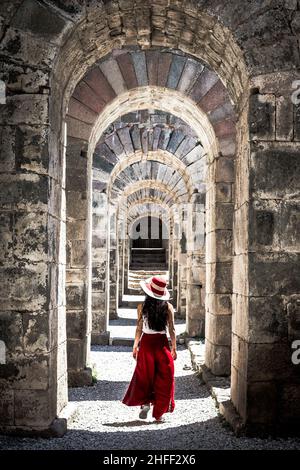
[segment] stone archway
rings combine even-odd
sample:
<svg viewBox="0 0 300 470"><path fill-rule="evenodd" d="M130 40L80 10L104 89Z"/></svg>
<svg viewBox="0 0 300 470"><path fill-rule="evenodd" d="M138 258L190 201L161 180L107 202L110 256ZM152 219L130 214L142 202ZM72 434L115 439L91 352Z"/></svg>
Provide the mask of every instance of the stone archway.
<svg viewBox="0 0 300 470"><path fill-rule="evenodd" d="M32 25L26 0L21 7L18 2L3 10L4 35L1 39L1 51L7 65L1 73L10 94L1 116L2 132L7 145L1 178L3 198L1 202L3 223L2 295L1 332L7 346L7 364L1 366L5 372L4 384L10 387L0 399L7 411L1 429L58 432L56 418L67 402L66 392L65 275L65 236L64 191L66 138L64 134L66 110L75 86L95 62L115 50L136 44L150 50L157 47L173 48L203 59L221 78L236 106L237 116L237 148L233 149L226 139L227 128L224 124L215 126L223 157L236 151L234 223L232 400L245 425L289 425L299 414L298 401L290 402L289 395L299 397L296 372L290 360L290 342L295 332L292 327L296 315L299 289L299 241L292 224L298 202L297 192L299 124L298 113L290 99L290 84L298 75L299 59L296 35L286 20L291 14L287 7L262 9L261 2L252 2L249 10L238 4L221 6L208 0L203 7L188 1L178 8L177 2L146 2L140 7L122 2L79 6L76 12L54 1L35 5L37 12L56 26L49 32L44 24ZM218 209L209 216L215 231L228 229L226 225L218 226L219 204L231 204L232 176L230 168L222 172L231 181L220 181L220 171L225 160L217 153L208 170L218 179L214 188L208 188L208 200ZM226 255L219 251L207 273L213 285L222 285L222 279L229 279ZM207 307L226 315L229 307L227 292L208 292ZM79 156L89 172L91 161L84 135L80 136L78 127L74 139L79 138ZM86 346L90 330L89 315L84 315ZM273 404L266 416L264 396ZM13 342L7 332L12 328L18 341ZM216 363L214 354L209 354L207 360ZM89 293L86 299L86 312L90 307ZM32 380L32 375L40 377L38 383ZM280 26L273 29L274 17ZM79 197L78 206L85 204ZM271 327L273 317L277 326ZM87 242L86 256L90 256ZM34 335L39 341L29 340ZM257 15L261 21L252 21Z"/></svg>

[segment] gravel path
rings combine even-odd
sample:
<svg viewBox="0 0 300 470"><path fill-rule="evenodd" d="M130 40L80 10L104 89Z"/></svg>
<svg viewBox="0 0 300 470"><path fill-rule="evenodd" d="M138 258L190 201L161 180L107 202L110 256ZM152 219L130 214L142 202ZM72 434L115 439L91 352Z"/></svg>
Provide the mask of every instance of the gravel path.
<svg viewBox="0 0 300 470"><path fill-rule="evenodd" d="M70 401L78 403L78 412L66 435L62 438L46 439L17 438L0 436L0 448L7 449L141 449L149 450L180 449L194 450L199 449L300 449L300 439L292 439L264 440L252 438L236 438L230 430L220 422L213 400L209 395L205 386L200 384L199 380L191 368L189 351L182 346L179 350L178 358L175 364L176 384L176 407L174 413L165 415L167 418L165 423L156 424L151 416L147 421L138 420L138 407L128 407L122 404L121 400L125 392L134 369L135 363L131 356L131 347L93 347L92 354L92 363L96 364L99 380L96 386L86 388L74 389L70 390Z"/></svg>

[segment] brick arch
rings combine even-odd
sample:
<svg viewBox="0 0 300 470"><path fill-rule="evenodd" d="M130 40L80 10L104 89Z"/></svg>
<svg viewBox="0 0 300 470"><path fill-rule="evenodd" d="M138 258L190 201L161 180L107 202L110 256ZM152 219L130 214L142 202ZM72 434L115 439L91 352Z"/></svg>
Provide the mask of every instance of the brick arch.
<svg viewBox="0 0 300 470"><path fill-rule="evenodd" d="M136 51L130 51L125 51L115 57L111 54L107 59L103 59L100 64L93 67L78 84L73 93L68 111L68 120L71 134L80 132L87 137L93 126L97 122L97 117L111 102L124 93L140 87L160 87L176 91L191 99L207 116L218 137L227 137L234 132L235 113L228 91L219 78L217 74L199 61L176 51L155 50L148 53L140 50Z"/></svg>
<svg viewBox="0 0 300 470"><path fill-rule="evenodd" d="M185 64L182 70L182 78L178 82L178 88L164 87L149 83L128 89L122 85L118 88L120 81L114 84L115 97L111 92L113 86L107 82L104 86L103 75L108 66L113 67L115 71L115 76L120 78L120 68L112 54L108 60L94 67L91 71L92 77L87 74L75 90L67 122L69 138L79 138L89 143L88 158L89 163L99 140L109 127L121 116L127 113L145 110L150 107L165 112L170 112L174 115L182 118L200 140L207 155L206 159L210 166L209 173L211 183L216 178L222 179L221 173L225 173L226 178L232 178L233 170L233 159L236 149L236 136L235 127L236 119L235 110L224 86L214 72L210 71L198 64L191 58L186 58L187 69L197 65L199 73L198 79L192 85L187 79L189 75L185 70ZM215 346L216 340L214 335L211 345L208 357L209 367L215 367L214 372L221 373L228 373L230 366L230 359L228 355L230 344ZM222 278L224 269L228 269L225 276L230 277L229 265L218 264L213 260L213 266L209 266L209 280L213 285L208 294L214 296L215 280L219 274ZM101 81L110 98L103 107L103 102L97 98L96 86ZM217 237L217 230L214 213L208 220L207 226L211 228L210 237ZM95 186L104 191L103 171L100 167L99 179L95 181ZM88 122L81 121L73 118L80 109ZM85 100L93 103L94 109L83 109L82 105ZM216 320L215 310L211 308L209 314L208 321ZM227 311L227 321L226 328L230 331L230 316ZM216 359L221 356L225 358L221 366ZM201 75L208 88L202 89ZM226 208L227 212L233 209L232 204L228 204ZM222 348L227 350L226 356L219 353ZM222 200L219 205L219 209L226 209ZM214 246L221 245L224 241L220 240ZM218 331L219 327L215 323L213 329ZM170 65L170 78L173 60L173 56ZM100 165L107 164L100 158ZM203 262L199 255L198 264ZM186 92L190 87L191 95ZM230 297L230 286L227 291ZM200 106L200 100L205 112ZM191 177L196 177L194 171ZM186 87L181 88L184 82ZM192 287L195 282L191 280ZM218 321L223 319L216 317Z"/></svg>
<svg viewBox="0 0 300 470"><path fill-rule="evenodd" d="M142 160L144 162L156 162L160 164L163 164L170 168L174 169L182 178L188 191L192 191L192 184L190 176L187 171L185 165L175 156L165 151L157 151L153 152L149 152L146 157L146 158ZM128 156L127 161L120 165L116 165L113 172L112 171L110 182L109 181L108 193L110 192L110 188L112 188L116 179L120 177L121 172L125 170L129 167L138 162L141 161L141 153L137 152Z"/></svg>
<svg viewBox="0 0 300 470"><path fill-rule="evenodd" d="M33 3L34 12L42 21L32 22L32 0L7 2L7 7L1 9L3 32L1 36L1 54L4 64L1 75L7 86L7 105L1 114L2 123L13 128L3 129L9 151L2 167L7 173L1 179L2 190L12 198L3 200L6 225L17 224L16 209L29 213L18 212L26 237L14 230L18 254L11 266L3 268L3 303L18 312L8 324L15 330L22 326L19 311L23 301L28 315L34 318L51 348L44 347L45 357L34 355L30 358L20 348L16 365L22 377L22 390L13 375L9 380L9 393L1 397L1 406L9 412L1 429L15 432L21 427L26 431L58 433L66 425L55 420L67 402L65 351L64 314L63 274L64 260L64 208L60 198L64 184L64 151L63 124L69 99L77 83L94 63L114 49L135 44L147 49L161 46L175 48L201 58L221 77L239 111L239 153L237 161L237 174L235 228L237 235L234 246L237 277L235 296L235 335L232 400L242 419L242 424L267 425L275 423L292 424L299 416L299 399L290 400L291 393L298 398L299 390L290 361L290 324L281 323L287 312L296 312L298 288L292 280L299 279L296 234L288 231L289 249L293 250L293 257L275 244L278 236L285 240L286 230L290 230L289 213L294 210L297 149L299 138L299 121L290 102L290 82L299 78L299 50L297 36L297 6L292 2L264 2L257 0L246 3L209 0L203 2L168 0L146 0L141 4L123 2L77 2L77 10L72 10L73 1L52 0ZM219 181L215 193L208 195L212 199L230 200L230 181ZM37 245L32 254L38 261L34 267L27 257L28 246L21 243L22 238L29 238ZM36 388L28 390L31 374L37 368L43 371L43 378ZM228 302L221 295L211 303L227 313ZM30 216L34 219L33 236L26 236ZM15 345L7 338L8 358L15 353ZM268 184L276 174L281 176L279 188ZM24 325L19 337L31 337L30 328ZM248 75L252 75L250 84L258 93L249 96ZM81 149L78 161L83 165L86 161L85 150ZM285 198L279 212L274 210L283 194ZM268 246L262 244L261 232L267 233ZM31 279L22 290L16 289L27 277ZM78 197L78 213L82 208L83 200ZM262 396L275 406L266 407ZM248 285L238 281L245 275ZM38 305L27 300L39 298ZM267 286L269 278L273 280L269 291ZM273 328L264 327L269 320ZM274 315L279 328L274 328ZM50 188L50 199L45 198ZM27 153L29 143L31 158ZM30 186L29 196L25 191Z"/></svg>
<svg viewBox="0 0 300 470"><path fill-rule="evenodd" d="M173 201L166 202L162 201L159 197L153 198L155 197L146 196L139 198L139 199L128 204L128 206L119 208L119 213L124 210L128 209L128 211L133 207L140 204L150 204L160 206L167 210L171 213L173 206Z"/></svg>
<svg viewBox="0 0 300 470"><path fill-rule="evenodd" d="M148 189L139 190L133 193L129 196L128 196L126 200L127 200L129 205L135 202L136 200L141 199L145 197L145 195L150 199L155 200L159 200L163 203L167 204L172 205L176 207L174 200L170 197L169 193L162 192L162 191L158 189L146 188Z"/></svg>
<svg viewBox="0 0 300 470"><path fill-rule="evenodd" d="M183 172L178 169L171 166L165 161L161 162L156 160L155 157L144 162L136 161L138 162L131 163L117 174L116 174L110 187L108 193L109 200L112 201L118 197L128 185L132 184L136 181L140 180L140 176L144 170L146 173L143 179L145 181L151 179L165 184L175 193L182 196L186 194L188 199L192 192L192 188L185 172Z"/></svg>
<svg viewBox="0 0 300 470"><path fill-rule="evenodd" d="M130 233L131 230L134 223L135 223L141 219L148 216L155 217L162 220L163 221L161 212L157 212L149 210L149 208L145 207L142 203L140 206L141 209L146 208L147 210L141 214L131 214L133 215L129 216L128 223L128 232Z"/></svg>
<svg viewBox="0 0 300 470"><path fill-rule="evenodd" d="M170 189L168 185L152 179L147 179L149 180L138 181L131 183L122 193L121 198L125 198L138 190L142 188L148 188L157 189L162 191L169 195L173 198L175 204L178 203L183 203L188 201L187 197L178 195L177 193Z"/></svg>
<svg viewBox="0 0 300 470"><path fill-rule="evenodd" d="M132 204L138 200L142 199L145 195L143 193L147 194L147 197L152 200L157 200L161 201L161 203L167 204L171 206L176 207L176 206L173 199L171 198L169 193L166 193L158 189L148 188L142 190L138 190L130 195L128 197L124 198L124 202L128 201L128 205ZM119 207L122 207L120 203Z"/></svg>

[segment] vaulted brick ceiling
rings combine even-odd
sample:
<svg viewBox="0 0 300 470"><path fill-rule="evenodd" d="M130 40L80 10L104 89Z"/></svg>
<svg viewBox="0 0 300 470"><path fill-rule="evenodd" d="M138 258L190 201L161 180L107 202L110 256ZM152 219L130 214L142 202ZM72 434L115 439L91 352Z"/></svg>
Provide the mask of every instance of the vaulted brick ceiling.
<svg viewBox="0 0 300 470"><path fill-rule="evenodd" d="M94 179L108 182L111 174L116 167L117 171L112 176L112 186L111 193L113 198L119 195L127 186L136 181L153 179L169 186L170 191L178 192L178 197L189 194L195 189L204 190L205 168L204 150L193 130L180 119L170 114L155 110L145 110L123 116L113 123L101 137L95 151L93 160L94 174ZM119 169L117 163L122 162Z"/></svg>
<svg viewBox="0 0 300 470"><path fill-rule="evenodd" d="M175 203L172 197L169 192L164 192L161 190L147 187L149 188L143 188L136 191L130 194L127 198L127 203L128 207L130 207L137 204L141 201L147 200L152 202L152 204L156 204L159 200L160 205L172 207Z"/></svg>
<svg viewBox="0 0 300 470"><path fill-rule="evenodd" d="M68 115L68 121L69 135L80 138L81 134L87 135L97 120L98 116L108 104L124 93L137 88L150 86L165 89L175 90L196 104L208 117L217 137L222 140L234 139L235 133L235 113L227 91L217 74L201 62L179 51L159 48L147 52L135 47L116 50L96 63L77 85L69 104Z"/></svg>
<svg viewBox="0 0 300 470"><path fill-rule="evenodd" d="M132 112L115 118L117 103L114 116L106 130L99 135L93 158L93 186L108 193L110 200L124 204L130 198L148 200L147 204L161 202L171 205L180 202L187 202L194 191L205 194L206 160L206 153L196 131L184 121L184 115L180 120L180 109L174 114L154 108L145 102L145 109L131 107ZM142 87L156 87L162 90L175 90L183 99L194 103L207 117L220 144L220 150L224 149L231 155L235 147L235 112L226 89L218 76L200 61L179 51L159 48L144 51L137 47L130 47L114 51L96 63L76 86L68 108L68 127L70 136L87 136L96 128L103 111L107 112L112 103L129 92L127 100L135 99L131 93Z"/></svg>

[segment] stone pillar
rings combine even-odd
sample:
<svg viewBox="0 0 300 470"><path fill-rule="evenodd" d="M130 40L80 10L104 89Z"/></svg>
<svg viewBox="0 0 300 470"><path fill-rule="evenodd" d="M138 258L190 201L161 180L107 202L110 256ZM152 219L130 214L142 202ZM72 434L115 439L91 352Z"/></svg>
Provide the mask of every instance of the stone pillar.
<svg viewBox="0 0 300 470"><path fill-rule="evenodd" d="M109 261L110 271L109 280L109 295L110 299L109 304L109 319L115 319L118 317L117 312L117 281L118 275L117 252L116 224L116 217L115 208L111 205L110 218L110 238Z"/></svg>
<svg viewBox="0 0 300 470"><path fill-rule="evenodd" d="M188 234L187 257L187 287L186 291L187 295L186 318L187 318L186 327L186 332L188 336L193 337L199 336L204 338L205 332L204 328L205 324L205 300L204 296L205 288L205 255L204 251L205 247L204 241L205 233L205 213L203 201L203 195L194 192L188 207Z"/></svg>
<svg viewBox="0 0 300 470"><path fill-rule="evenodd" d="M299 193L300 168L299 155L299 122L295 117L299 111L299 104L293 103L291 95L292 84L296 77L288 73L260 77L253 81L254 92L250 98L249 112L246 108L241 125L239 164L237 170L237 198L234 223L234 270L232 383L232 400L246 426L253 430L277 430L293 432L298 429L300 417L300 365L293 359L294 341L300 339L300 295L300 246L299 213L300 202Z"/></svg>
<svg viewBox="0 0 300 470"><path fill-rule="evenodd" d="M173 224L171 220L170 225L169 235L168 246L168 258L167 258L169 277L169 289L173 290L172 291L173 296L174 294L173 288L174 288L173 276L174 270L173 272L174 267L173 265L174 261L174 257L173 240Z"/></svg>
<svg viewBox="0 0 300 470"><path fill-rule="evenodd" d="M220 155L212 161L208 162L208 180L206 198L206 314L205 327L206 349L206 365L216 375L229 375L231 364L231 351L232 309L231 305L232 295L232 240L233 206L234 158L234 148L232 154Z"/></svg>
<svg viewBox="0 0 300 470"><path fill-rule="evenodd" d="M89 316L91 315L89 302L90 274L88 263L88 254L90 237L88 233L88 213L89 209L88 180L87 143L79 139L68 137L66 161L67 220L67 267L66 290L67 314L68 364L68 384L73 387L77 386L88 385L92 383L92 373L89 367L90 339Z"/></svg>
<svg viewBox="0 0 300 470"><path fill-rule="evenodd" d="M121 305L124 293L124 257L125 245L124 238L122 237L118 239L118 243L119 249L118 248L119 257L119 261L118 265L119 269L119 281L118 286L119 284L118 293L118 305Z"/></svg>
<svg viewBox="0 0 300 470"><path fill-rule="evenodd" d="M131 242L129 237L126 237L125 241L124 239L125 244L124 251L124 293L127 294L128 294L129 290L128 287L129 275L128 277L129 272L130 252L130 244Z"/></svg>
<svg viewBox="0 0 300 470"><path fill-rule="evenodd" d="M179 232L179 225L176 221L174 224L173 239L172 243L173 247L172 246L173 258L173 296L172 300L174 308L177 312L178 306L178 297L179 285L178 287L179 281L179 275L178 271L179 267L178 262L179 244L178 240Z"/></svg>
<svg viewBox="0 0 300 470"><path fill-rule="evenodd" d="M48 116L49 98L47 94L25 94L9 95L5 104L0 105L1 142L0 155L0 181L1 185L0 206L0 339L6 355L0 359L0 432L16 432L21 434L62 435L66 430L66 420L59 417L67 402L67 379L65 311L65 215L64 171L65 159L63 140L59 135L49 134L49 121ZM23 80L28 80L23 71Z"/></svg>
<svg viewBox="0 0 300 470"><path fill-rule="evenodd" d="M92 344L108 344L109 340L108 325L108 315L109 303L107 284L107 277L109 272L108 261L108 252L109 248L108 243L109 224L108 213L107 195L103 190L102 185L98 184L97 180L94 180L93 187L93 211L92 244Z"/></svg>
<svg viewBox="0 0 300 470"><path fill-rule="evenodd" d="M177 304L177 311L180 318L186 318L186 293L187 271L187 207L183 207L181 213L181 237L179 241L178 254L178 281Z"/></svg>

